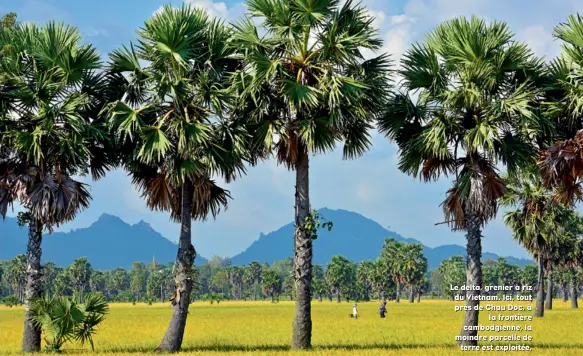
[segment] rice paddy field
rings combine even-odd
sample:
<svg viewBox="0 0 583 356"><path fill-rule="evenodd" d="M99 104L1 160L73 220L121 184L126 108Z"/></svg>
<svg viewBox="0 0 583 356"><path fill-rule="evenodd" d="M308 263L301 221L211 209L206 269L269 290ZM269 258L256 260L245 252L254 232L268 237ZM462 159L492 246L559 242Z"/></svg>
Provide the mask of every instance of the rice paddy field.
<svg viewBox="0 0 583 356"><path fill-rule="evenodd" d="M423 300L418 304L389 302L387 318L381 320L377 313L379 302L359 303L361 317L356 320L349 318L353 303L313 302L313 349L309 351L293 351L289 349L294 308L293 302L282 302L275 304L267 302L222 302L218 305L199 301L192 303L181 355L360 355L364 356L391 355L412 355L433 356L465 355L477 353L513 355L551 355L556 356L583 355L583 309L570 309L570 303L555 299L553 311L547 311L544 318L526 322L488 322L488 314L498 315L499 312L481 312L480 324L519 325L530 324L533 331L509 332L481 332L481 335L532 335L532 341L504 342L481 342L480 345L505 345L520 344L532 346L532 351L509 352L497 351L462 351L456 346L455 337L459 332L464 312L454 312L454 306L462 304L441 300ZM164 333L171 314L168 304L110 304L110 313L95 337L95 353L87 347L82 348L78 345L67 345L63 353L75 355L151 355ZM24 312L23 308L0 307L0 356L19 354L22 334ZM531 315L533 311L504 313ZM534 307L534 303L514 303L518 305ZM499 301L498 305L509 305Z"/></svg>

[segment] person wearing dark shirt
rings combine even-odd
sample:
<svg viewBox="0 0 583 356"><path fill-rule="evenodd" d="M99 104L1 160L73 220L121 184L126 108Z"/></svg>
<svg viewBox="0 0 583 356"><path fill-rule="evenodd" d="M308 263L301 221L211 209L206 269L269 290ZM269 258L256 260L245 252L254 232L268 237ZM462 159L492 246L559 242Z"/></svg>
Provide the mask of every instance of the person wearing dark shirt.
<svg viewBox="0 0 583 356"><path fill-rule="evenodd" d="M379 310L379 313L381 318L385 318L386 310L386 301L383 301L383 302Z"/></svg>

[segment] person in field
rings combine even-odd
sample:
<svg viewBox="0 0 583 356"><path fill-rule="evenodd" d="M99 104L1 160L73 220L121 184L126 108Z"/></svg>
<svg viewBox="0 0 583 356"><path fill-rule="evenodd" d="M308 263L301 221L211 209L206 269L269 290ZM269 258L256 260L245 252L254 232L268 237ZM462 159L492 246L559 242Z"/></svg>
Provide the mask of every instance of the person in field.
<svg viewBox="0 0 583 356"><path fill-rule="evenodd" d="M354 319L357 319L358 317L358 312L357 303L354 303L353 307L353 311L352 315Z"/></svg>
<svg viewBox="0 0 583 356"><path fill-rule="evenodd" d="M386 310L386 303L388 302L384 301L383 302L379 310L379 313L381 318L385 318Z"/></svg>

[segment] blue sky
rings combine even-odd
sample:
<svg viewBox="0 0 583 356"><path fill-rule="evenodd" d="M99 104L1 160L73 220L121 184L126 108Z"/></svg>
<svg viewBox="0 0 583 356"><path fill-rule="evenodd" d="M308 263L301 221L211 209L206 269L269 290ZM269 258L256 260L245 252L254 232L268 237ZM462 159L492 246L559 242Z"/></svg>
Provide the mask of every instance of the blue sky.
<svg viewBox="0 0 583 356"><path fill-rule="evenodd" d="M373 134L373 149L365 156L353 161L343 161L340 149L326 156L314 157L311 163L310 188L313 208L325 207L350 210L360 213L405 236L417 239L429 246L448 244L466 245L463 234L451 232L447 227L433 225L443 220L440 204L450 183L446 180L425 184L403 174L396 169L397 157L396 147L381 136ZM583 13L583 2L579 0L388 0L366 0L362 1L376 19L375 23L385 43L384 51L390 53L396 62L411 43L421 39L424 33L441 21L457 16L475 14L489 19L506 21L519 39L528 43L536 54L550 59L559 53L560 47L551 35L554 26L565 20L568 15L577 12ZM270 161L250 169L247 175L229 186L234 199L226 212L221 213L217 220L194 224L193 239L198 252L207 257L214 255L231 256L246 248L262 233L268 233L291 221L293 216L294 174ZM1 0L0 13L17 12L20 21L44 22L50 20L63 21L77 26L88 41L94 44L104 56L113 49L127 43L135 37L135 30L162 5L169 2L150 0L103 0L95 2L74 0ZM65 231L88 226L103 213L115 214L130 224L143 220L171 240L176 240L179 232L178 226L170 221L166 214L149 211L122 171L114 171L101 181L92 184L93 204L74 221L60 228ZM502 255L527 256L526 252L514 242L499 217L485 229L483 242L484 250ZM213 15L231 21L244 14L244 5L238 1L222 1L203 0L189 2L206 9Z"/></svg>

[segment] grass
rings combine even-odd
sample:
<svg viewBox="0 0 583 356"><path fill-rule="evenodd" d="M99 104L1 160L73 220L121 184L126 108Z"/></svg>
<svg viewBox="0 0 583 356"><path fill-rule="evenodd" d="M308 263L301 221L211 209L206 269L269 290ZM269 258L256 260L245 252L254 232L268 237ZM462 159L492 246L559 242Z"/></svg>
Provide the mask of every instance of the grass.
<svg viewBox="0 0 583 356"><path fill-rule="evenodd" d="M183 346L183 355L343 355L350 354L362 356L385 355L416 355L431 356L468 355L456 346L455 337L459 332L463 316L462 312L454 312L455 303L435 300L422 300L421 304L403 301L399 304L389 302L387 319L380 319L377 312L380 303L375 302L359 304L361 316L358 320L349 319L348 315L352 310L352 303L313 302L313 350L306 352L294 352L289 349L294 308L293 302L281 302L277 304L266 302L222 302L218 305L198 301L191 305ZM170 317L171 311L167 304L144 305L112 304L110 313L95 337L96 352L92 354L87 346L82 348L78 345L67 345L65 353L77 355L150 355L163 335ZM544 318L528 322L504 323L517 325L530 324L533 330L529 333L533 338L532 342L515 342L532 345L533 350L529 352L488 352L492 354L517 355L583 355L583 341L579 332L583 327L583 310L570 309L570 303L555 299L553 311L546 311ZM22 333L24 309L0 307L0 355L19 354ZM488 320L489 312L483 311L480 317L480 323L491 324ZM483 335L508 335L512 332L482 332ZM495 343L495 345L509 345L513 342ZM492 344L486 341L480 345ZM509 303L496 303L503 306ZM525 306L535 304L521 303ZM518 332L522 335L528 332Z"/></svg>

